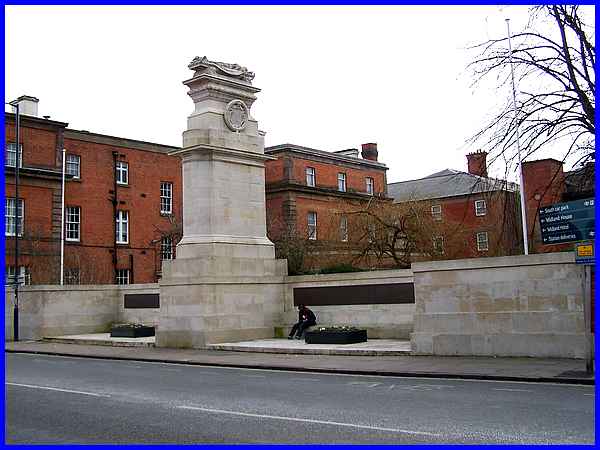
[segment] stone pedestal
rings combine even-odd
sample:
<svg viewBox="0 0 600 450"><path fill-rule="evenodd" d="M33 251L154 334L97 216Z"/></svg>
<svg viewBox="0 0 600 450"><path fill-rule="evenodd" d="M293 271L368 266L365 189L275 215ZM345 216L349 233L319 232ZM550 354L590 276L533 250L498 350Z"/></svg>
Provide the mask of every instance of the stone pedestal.
<svg viewBox="0 0 600 450"><path fill-rule="evenodd" d="M275 260L274 247L266 235L264 162L272 157L264 155L264 135L249 112L259 90L252 86L253 73L238 65L213 62L203 58L195 58L189 67L196 72L192 78L184 82L195 105L194 112L188 117L188 128L183 134L183 148L173 153L182 157L183 177L183 237L177 247L177 259L163 263L163 277L161 281L161 311L156 341L158 347L201 347L211 343L271 337L283 311L283 278L287 273L286 260Z"/></svg>

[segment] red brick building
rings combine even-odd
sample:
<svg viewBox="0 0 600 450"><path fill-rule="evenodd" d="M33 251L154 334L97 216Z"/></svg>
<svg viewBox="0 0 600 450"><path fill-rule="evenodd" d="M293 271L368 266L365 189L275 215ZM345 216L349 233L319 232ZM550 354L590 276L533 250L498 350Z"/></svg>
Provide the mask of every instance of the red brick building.
<svg viewBox="0 0 600 450"><path fill-rule="evenodd" d="M66 151L64 276L66 283L141 283L154 282L160 277L161 259L174 257L174 246L181 233L182 199L181 164L179 158L167 155L174 147L68 129L66 123L37 117L37 99L23 96L20 133L21 159L19 191L19 215L22 221L19 233L19 272L24 275L28 283L58 283L60 279L61 199L63 147ZM7 276L15 273L14 249L15 217L14 167L16 155L14 114L5 113L6 154L5 163L6 219L5 240L5 262Z"/></svg>
<svg viewBox="0 0 600 450"><path fill-rule="evenodd" d="M362 144L361 159L358 149L352 149L330 152L289 144L284 144L266 148L265 153L278 159L266 162L266 202L268 235L277 245L291 239L311 245L311 251L305 255L304 267L313 269L335 264L338 259L336 255L348 253L351 249L349 218L343 214L349 207L366 203L374 197L387 198L386 165L378 161L377 143ZM293 255L284 251L280 256L287 257L292 273L294 269Z"/></svg>
<svg viewBox="0 0 600 450"><path fill-rule="evenodd" d="M518 198L518 188L516 184L488 177L485 151L467 154L468 172L447 169L419 179L388 184L388 192L396 204L411 202L419 204L431 219L432 240L437 251L436 259L452 259L485 256L497 256L517 254L521 253L520 214ZM432 255L422 255L424 259Z"/></svg>

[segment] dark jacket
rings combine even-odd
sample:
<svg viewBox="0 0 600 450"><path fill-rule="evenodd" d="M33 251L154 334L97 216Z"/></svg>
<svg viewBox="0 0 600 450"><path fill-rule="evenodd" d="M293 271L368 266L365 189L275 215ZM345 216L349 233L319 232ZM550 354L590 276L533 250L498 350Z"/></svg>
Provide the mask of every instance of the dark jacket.
<svg viewBox="0 0 600 450"><path fill-rule="evenodd" d="M299 322L306 321L314 323L316 323L316 317L314 313L309 309L308 308L304 308L299 310Z"/></svg>

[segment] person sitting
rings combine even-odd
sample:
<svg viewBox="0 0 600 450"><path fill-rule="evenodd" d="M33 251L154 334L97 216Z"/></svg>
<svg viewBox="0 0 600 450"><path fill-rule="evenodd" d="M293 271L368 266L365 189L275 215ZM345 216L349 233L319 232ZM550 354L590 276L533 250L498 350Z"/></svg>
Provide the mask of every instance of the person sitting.
<svg viewBox="0 0 600 450"><path fill-rule="evenodd" d="M297 323L293 326L291 331L287 339L293 339L295 334L295 339L301 339L304 332L307 328L311 326L316 325L316 316L310 309L303 305L298 306L299 315L299 319Z"/></svg>

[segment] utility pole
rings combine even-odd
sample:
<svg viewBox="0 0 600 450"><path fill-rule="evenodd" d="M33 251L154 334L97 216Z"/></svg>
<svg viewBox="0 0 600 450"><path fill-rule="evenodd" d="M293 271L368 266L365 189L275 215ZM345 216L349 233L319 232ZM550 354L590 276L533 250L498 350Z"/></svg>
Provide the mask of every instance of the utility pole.
<svg viewBox="0 0 600 450"><path fill-rule="evenodd" d="M512 53L511 36L509 23L510 19L506 19L508 37L509 53L509 61L511 70L512 86L512 92L515 124L517 149L519 165L520 193L522 227L523 238L524 254L528 256L528 231L526 216L526 207L524 189L524 185L521 154L520 143L520 134L518 122L518 116L516 99L516 95L514 71Z"/></svg>

